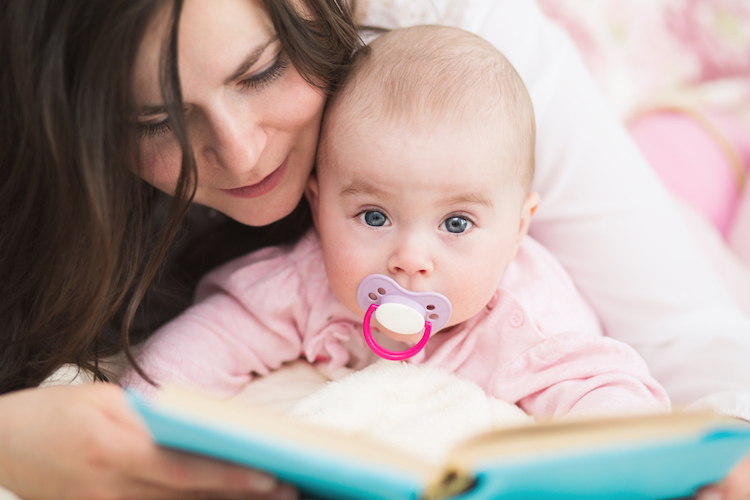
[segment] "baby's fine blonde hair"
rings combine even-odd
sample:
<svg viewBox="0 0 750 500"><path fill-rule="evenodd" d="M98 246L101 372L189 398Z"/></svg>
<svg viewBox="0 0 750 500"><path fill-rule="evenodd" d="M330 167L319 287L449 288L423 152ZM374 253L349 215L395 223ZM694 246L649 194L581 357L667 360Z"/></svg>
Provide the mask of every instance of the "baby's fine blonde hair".
<svg viewBox="0 0 750 500"><path fill-rule="evenodd" d="M390 125L426 129L446 122L454 126L477 127L494 127L499 141L504 141L510 162L517 167L514 174L523 188L528 192L534 172L535 125L532 104L525 86L509 61L488 42L478 36L460 29L442 26L425 25L393 30L382 35L356 56L352 69L342 83L341 89L329 103L322 131L322 141L336 139L328 136L331 121L334 117L337 128L354 126L365 121L378 120L386 126Z"/></svg>

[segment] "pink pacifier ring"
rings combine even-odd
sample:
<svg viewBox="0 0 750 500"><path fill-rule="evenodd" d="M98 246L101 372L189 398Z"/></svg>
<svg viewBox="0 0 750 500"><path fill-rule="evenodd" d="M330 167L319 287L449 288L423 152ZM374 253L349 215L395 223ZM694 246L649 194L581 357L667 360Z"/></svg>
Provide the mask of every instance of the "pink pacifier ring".
<svg viewBox="0 0 750 500"><path fill-rule="evenodd" d="M403 351L392 351L384 348L376 342L372 335L370 325L371 317L376 309L380 306L376 304L371 304L365 314L363 324L363 330L365 341L372 351L384 359L401 361L412 357L423 349L430 337L431 329L431 323L425 319L424 334L418 343L412 347Z"/></svg>

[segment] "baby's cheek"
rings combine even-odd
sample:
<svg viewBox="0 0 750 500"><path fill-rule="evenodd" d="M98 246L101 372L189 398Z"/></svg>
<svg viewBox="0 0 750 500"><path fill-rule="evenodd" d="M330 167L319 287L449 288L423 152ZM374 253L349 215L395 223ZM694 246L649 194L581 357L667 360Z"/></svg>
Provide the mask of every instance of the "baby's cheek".
<svg viewBox="0 0 750 500"><path fill-rule="evenodd" d="M358 265L360 260L345 252L324 251L326 256L325 261L326 272L330 286L339 301L343 303L349 310L356 314L362 315L364 314L358 304L356 298L356 294L359 284L364 277Z"/></svg>
<svg viewBox="0 0 750 500"><path fill-rule="evenodd" d="M447 326L453 326L467 321L481 311L486 305L488 301L484 301L478 296L465 296L460 299L462 300L452 301L452 311L451 318Z"/></svg>
<svg viewBox="0 0 750 500"><path fill-rule="evenodd" d="M452 313L449 325L453 325L461 323L471 318L484 309L491 300L497 291L499 284L499 279L494 279L495 277L493 270L485 269L486 277L475 276L475 279L469 279L457 286L457 291L451 300L452 308Z"/></svg>

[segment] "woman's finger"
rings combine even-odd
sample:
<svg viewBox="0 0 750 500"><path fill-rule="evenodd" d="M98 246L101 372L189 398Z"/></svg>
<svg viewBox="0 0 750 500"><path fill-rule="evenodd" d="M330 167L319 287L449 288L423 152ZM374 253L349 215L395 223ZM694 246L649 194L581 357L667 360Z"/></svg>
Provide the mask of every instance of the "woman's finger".
<svg viewBox="0 0 750 500"><path fill-rule="evenodd" d="M743 461L739 463L721 483L703 488L696 496L696 500L745 500L750 499L750 454Z"/></svg>
<svg viewBox="0 0 750 500"><path fill-rule="evenodd" d="M214 495L219 494L246 498L247 493L265 495L279 490L279 485L273 476L260 471L195 455L164 449L155 444L146 430L145 426L122 399L124 405L119 409L116 402L110 401L107 409L111 414L111 421L125 439L109 440L107 447L107 455L117 470L126 471L135 482L174 492L188 492L188 498L195 498L194 492L210 492ZM279 491L290 491L286 488ZM295 498L288 495L284 498ZM205 496L196 498L210 498Z"/></svg>
<svg viewBox="0 0 750 500"><path fill-rule="evenodd" d="M279 485L274 489L265 493L241 492L230 492L222 490L200 490L181 489L177 490L172 488L148 483L128 482L114 488L103 486L87 488L83 492L87 498L136 498L140 500L296 500L298 496L297 490L288 485Z"/></svg>
<svg viewBox="0 0 750 500"><path fill-rule="evenodd" d="M144 484L138 487L134 487L132 483L128 489L129 492L127 498L137 498L140 500L296 500L299 495L295 488L289 485L280 485L273 490L266 493L231 492L221 491L194 490L190 491L176 491L172 489L150 484Z"/></svg>
<svg viewBox="0 0 750 500"><path fill-rule="evenodd" d="M125 456L133 460L127 467L135 477L147 483L182 491L210 491L232 493L255 493L264 494L274 491L278 488L278 483L271 475L252 469L193 455L159 448L155 446L143 452L129 453ZM136 461L138 455L142 459Z"/></svg>
<svg viewBox="0 0 750 500"><path fill-rule="evenodd" d="M722 483L721 487L723 495L721 498L725 500L747 500L750 496L750 455L736 466Z"/></svg>

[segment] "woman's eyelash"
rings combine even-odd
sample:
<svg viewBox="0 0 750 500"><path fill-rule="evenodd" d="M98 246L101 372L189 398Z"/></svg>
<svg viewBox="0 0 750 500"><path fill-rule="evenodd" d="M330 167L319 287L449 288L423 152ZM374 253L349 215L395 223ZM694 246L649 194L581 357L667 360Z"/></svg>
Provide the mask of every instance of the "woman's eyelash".
<svg viewBox="0 0 750 500"><path fill-rule="evenodd" d="M142 138L153 138L168 132L171 130L171 125L168 119L157 123L149 124L139 124L140 133Z"/></svg>
<svg viewBox="0 0 750 500"><path fill-rule="evenodd" d="M281 76L291 63L280 53L273 65L261 73L246 79L240 82L241 89L252 89L257 90L262 88Z"/></svg>

